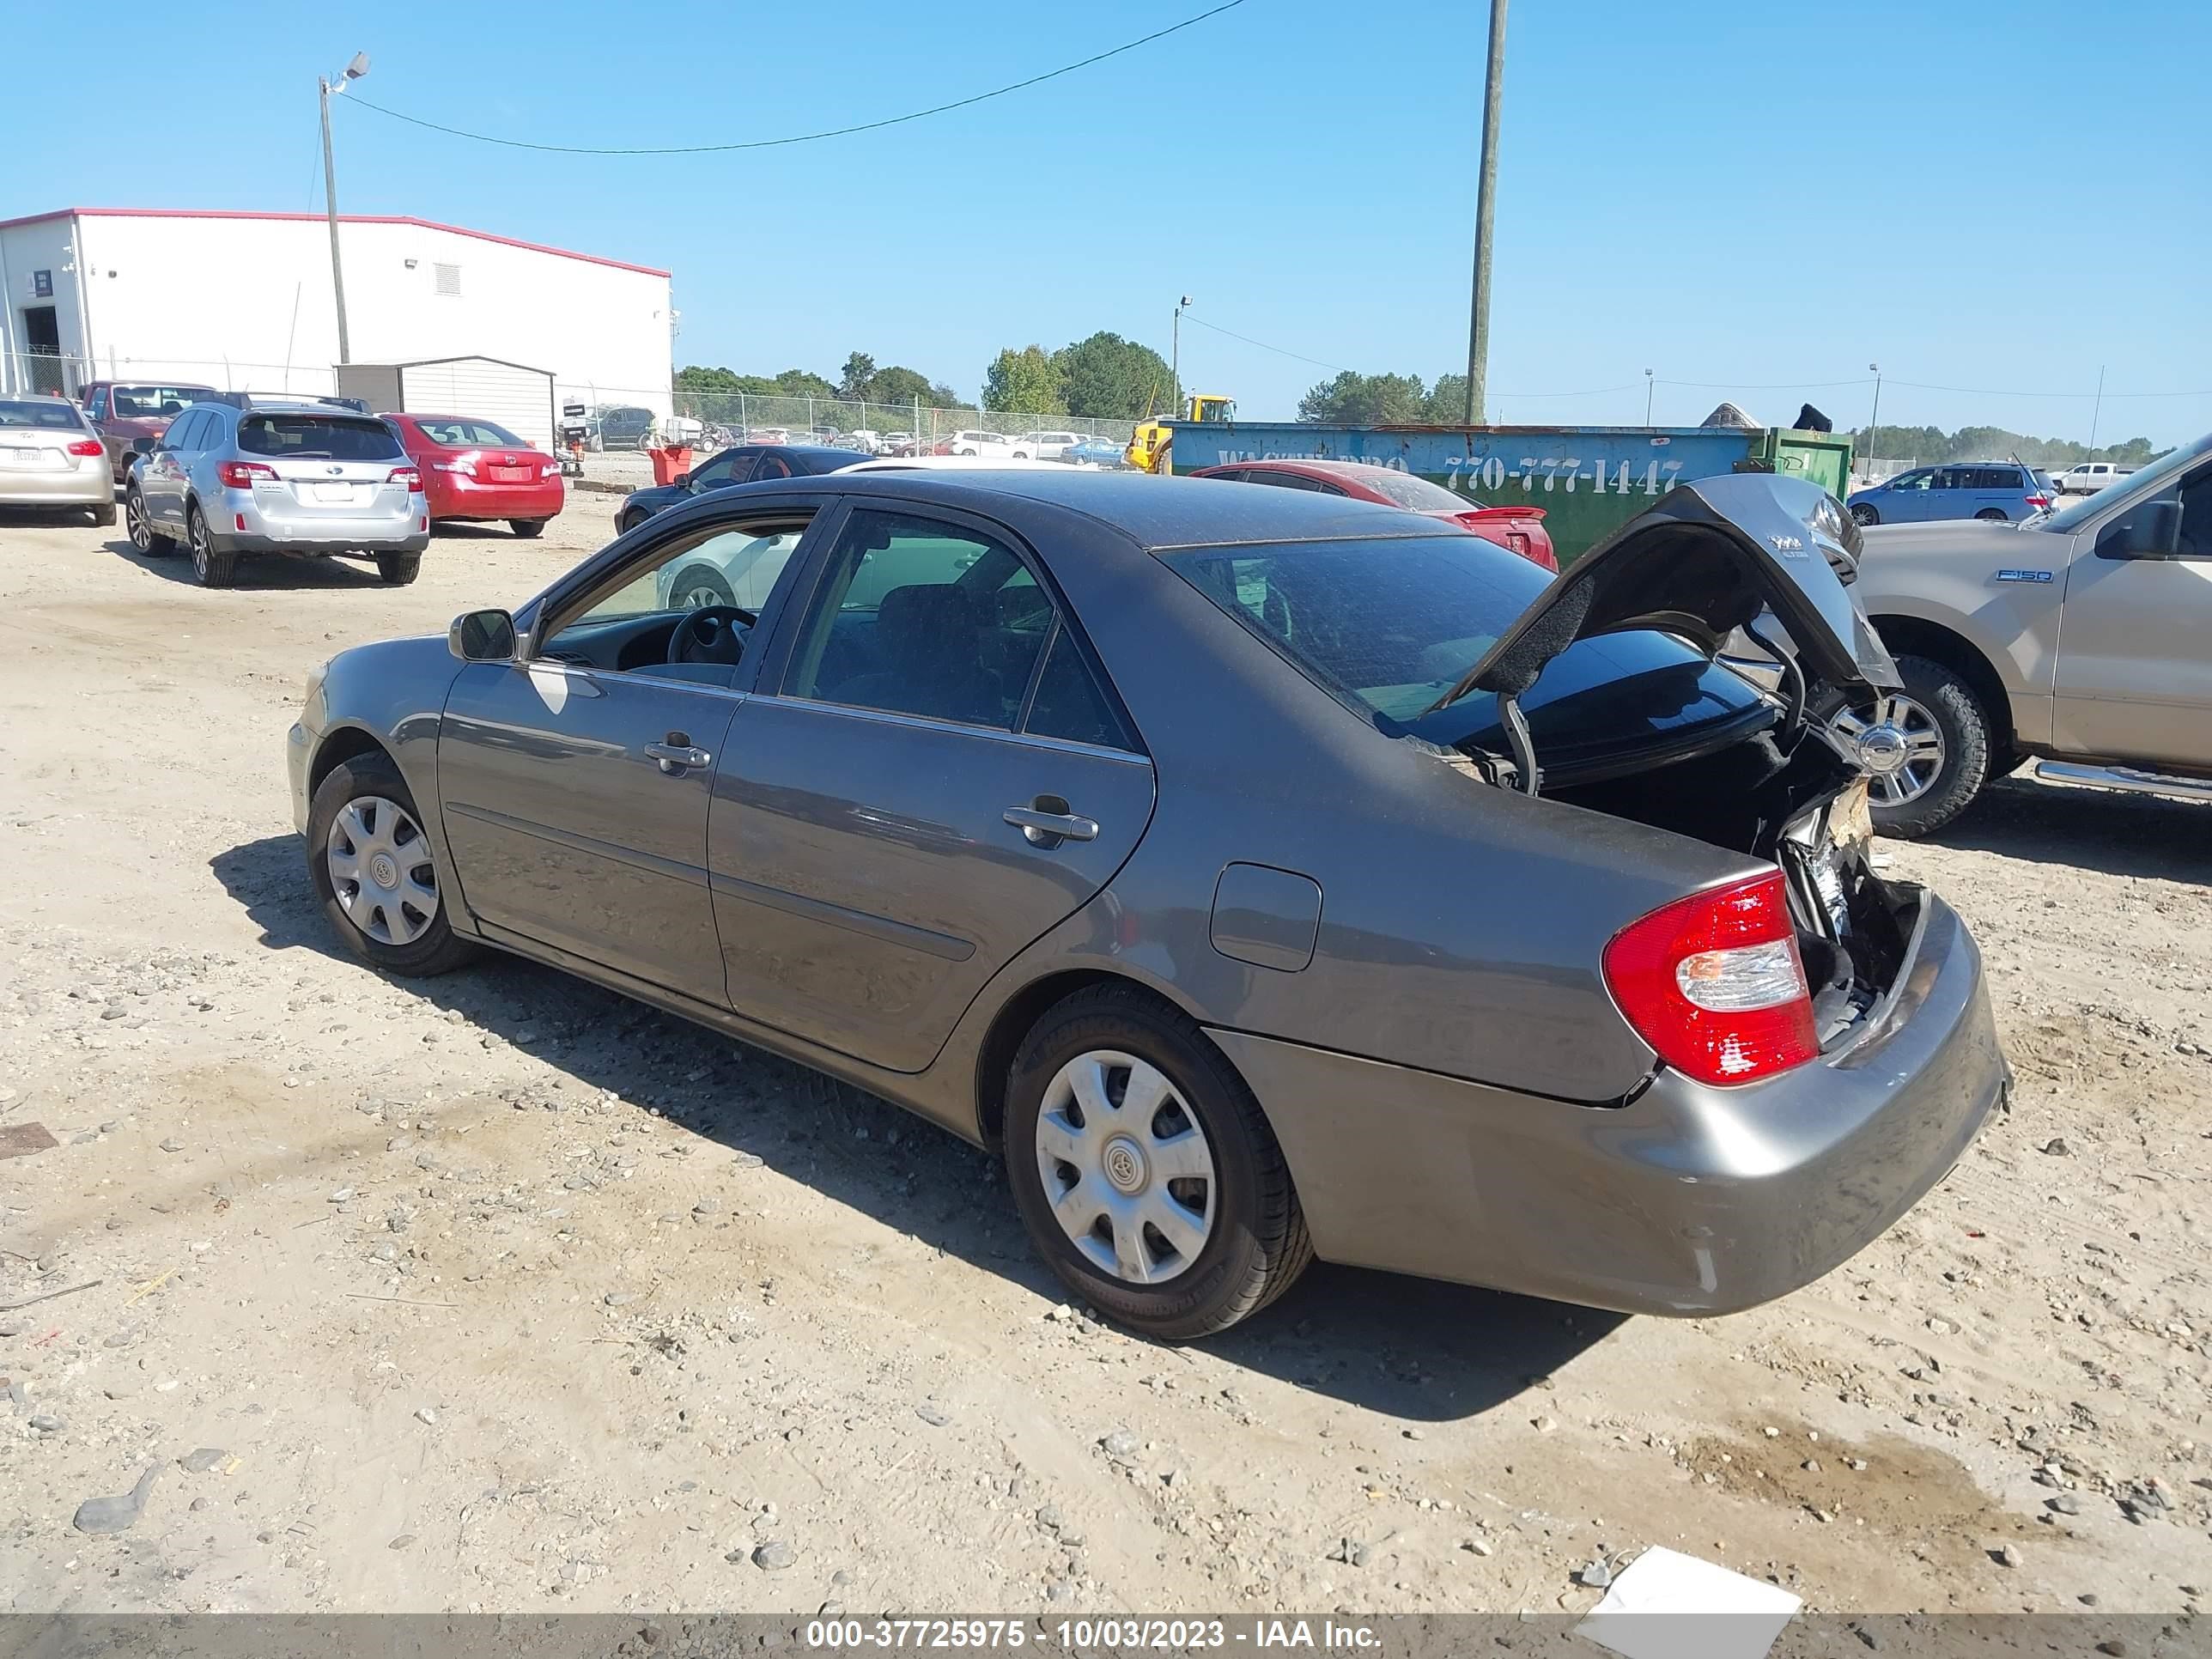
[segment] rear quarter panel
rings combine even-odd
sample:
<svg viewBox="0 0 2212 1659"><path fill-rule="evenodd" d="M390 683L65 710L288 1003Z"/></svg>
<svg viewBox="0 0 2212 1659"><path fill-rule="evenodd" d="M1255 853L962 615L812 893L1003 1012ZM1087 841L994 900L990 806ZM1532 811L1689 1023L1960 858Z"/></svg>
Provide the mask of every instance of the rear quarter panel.
<svg viewBox="0 0 2212 1659"><path fill-rule="evenodd" d="M1633 1089L1651 1068L1652 1054L1620 1017L1599 973L1603 945L1625 924L1681 893L1761 867L1725 850L1550 801L1527 799L1471 778L1422 745L1387 737L1276 655L1155 558L1058 560L1054 566L1154 755L1158 799L1146 837L1105 894L1017 960L1015 982L1076 966L1105 967L1159 988L1203 1022L1574 1100L1614 1100ZM1323 890L1312 964L1291 972L1234 959L1215 950L1210 926L1216 883L1229 862L1254 863L1306 876Z"/></svg>

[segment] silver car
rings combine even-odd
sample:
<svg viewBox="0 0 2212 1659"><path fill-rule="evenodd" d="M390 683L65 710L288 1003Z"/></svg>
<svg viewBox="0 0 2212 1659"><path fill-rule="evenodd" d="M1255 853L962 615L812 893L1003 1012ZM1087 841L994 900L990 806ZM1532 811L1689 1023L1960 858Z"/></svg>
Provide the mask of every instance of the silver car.
<svg viewBox="0 0 2212 1659"><path fill-rule="evenodd" d="M1873 867L1862 766L1826 734L1821 712L1895 690L1898 672L1836 571L1859 538L1836 501L1804 479L1744 473L1678 487L1558 577L1482 538L1373 502L1047 465L1029 470L842 471L715 491L650 518L518 609L464 614L447 635L356 647L311 675L288 762L308 876L337 939L386 972L441 973L488 945L552 964L843 1078L1001 1152L1015 1209L1071 1293L1152 1337L1203 1336L1264 1307L1314 1256L1636 1311L1711 1316L1782 1295L1850 1257L1943 1178L2007 1087L1982 968L1964 923L1932 892ZM1764 608L1796 643L1781 696L1763 693L1714 658ZM725 580L749 559L732 591L781 562L758 603L690 605L702 566Z"/></svg>
<svg viewBox="0 0 2212 1659"><path fill-rule="evenodd" d="M392 430L380 421L321 402L255 399L190 405L131 465L125 507L132 542L145 555L167 554L184 542L202 586L229 586L242 554L371 557L385 581L401 585L416 580L430 521L422 479Z"/></svg>
<svg viewBox="0 0 2212 1659"><path fill-rule="evenodd" d="M38 397L0 400L0 506L88 509L95 525L112 525L116 520L112 479L102 441L76 406L59 398Z"/></svg>

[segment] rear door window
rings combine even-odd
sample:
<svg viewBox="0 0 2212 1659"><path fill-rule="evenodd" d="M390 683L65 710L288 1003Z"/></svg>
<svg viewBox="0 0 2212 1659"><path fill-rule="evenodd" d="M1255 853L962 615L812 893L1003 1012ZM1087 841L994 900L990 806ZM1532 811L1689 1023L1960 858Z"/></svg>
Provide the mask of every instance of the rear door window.
<svg viewBox="0 0 2212 1659"><path fill-rule="evenodd" d="M390 429L373 419L270 413L249 416L240 423L239 447L246 453L278 459L302 459L363 462L399 459L403 452Z"/></svg>

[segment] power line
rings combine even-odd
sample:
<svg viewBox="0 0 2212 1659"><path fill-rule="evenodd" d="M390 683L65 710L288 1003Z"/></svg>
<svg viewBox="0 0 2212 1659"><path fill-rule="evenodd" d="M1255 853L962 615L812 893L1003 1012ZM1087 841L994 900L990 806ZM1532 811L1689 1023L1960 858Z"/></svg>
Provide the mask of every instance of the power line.
<svg viewBox="0 0 2212 1659"><path fill-rule="evenodd" d="M550 153L623 156L641 156L722 153L793 145L875 131L933 117L1023 90L1096 64L1187 29L1242 5L1246 0L1226 0L1208 10L1101 52L1013 83L938 106L878 120L819 131L761 140L691 145L629 148L571 146L503 138L441 125L377 105L355 93L349 95L349 102L410 125L465 139L514 149Z"/></svg>
<svg viewBox="0 0 2212 1659"><path fill-rule="evenodd" d="M1248 337L1203 319L1192 313L1184 313L1185 319L1212 331L1270 352L1340 373L1353 373L1340 366Z"/></svg>
<svg viewBox="0 0 2212 1659"><path fill-rule="evenodd" d="M2212 391L2188 391L2117 392L2108 390L2102 392L2031 391L1973 388L1912 382L1887 378L1885 384L1950 392L1982 396L2089 400L2100 395L2107 399L2120 398L2195 398L2212 396Z"/></svg>
<svg viewBox="0 0 2212 1659"><path fill-rule="evenodd" d="M1732 391L1795 390L1811 390L1871 385L1872 376L1856 379L1821 382L1804 381L1790 381L1776 383L1712 382L1696 382L1657 377L1656 384L1696 389ZM1905 384L1892 380L1889 384Z"/></svg>

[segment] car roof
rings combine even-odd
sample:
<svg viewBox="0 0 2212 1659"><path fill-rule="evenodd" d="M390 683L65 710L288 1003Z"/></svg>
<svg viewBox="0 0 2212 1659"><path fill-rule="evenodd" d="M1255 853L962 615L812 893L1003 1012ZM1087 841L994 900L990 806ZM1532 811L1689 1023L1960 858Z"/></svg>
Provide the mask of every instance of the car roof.
<svg viewBox="0 0 2212 1659"><path fill-rule="evenodd" d="M938 503L1005 520L1018 531L1038 516L1035 509L1081 515L1111 527L1148 550L1300 541L1427 538L1439 533L1435 521L1391 507L1313 492L1225 489L1217 481L1047 467L1024 470L838 471L808 479L807 486L837 496ZM732 505L751 494L792 488L790 480L747 486L702 499Z"/></svg>

